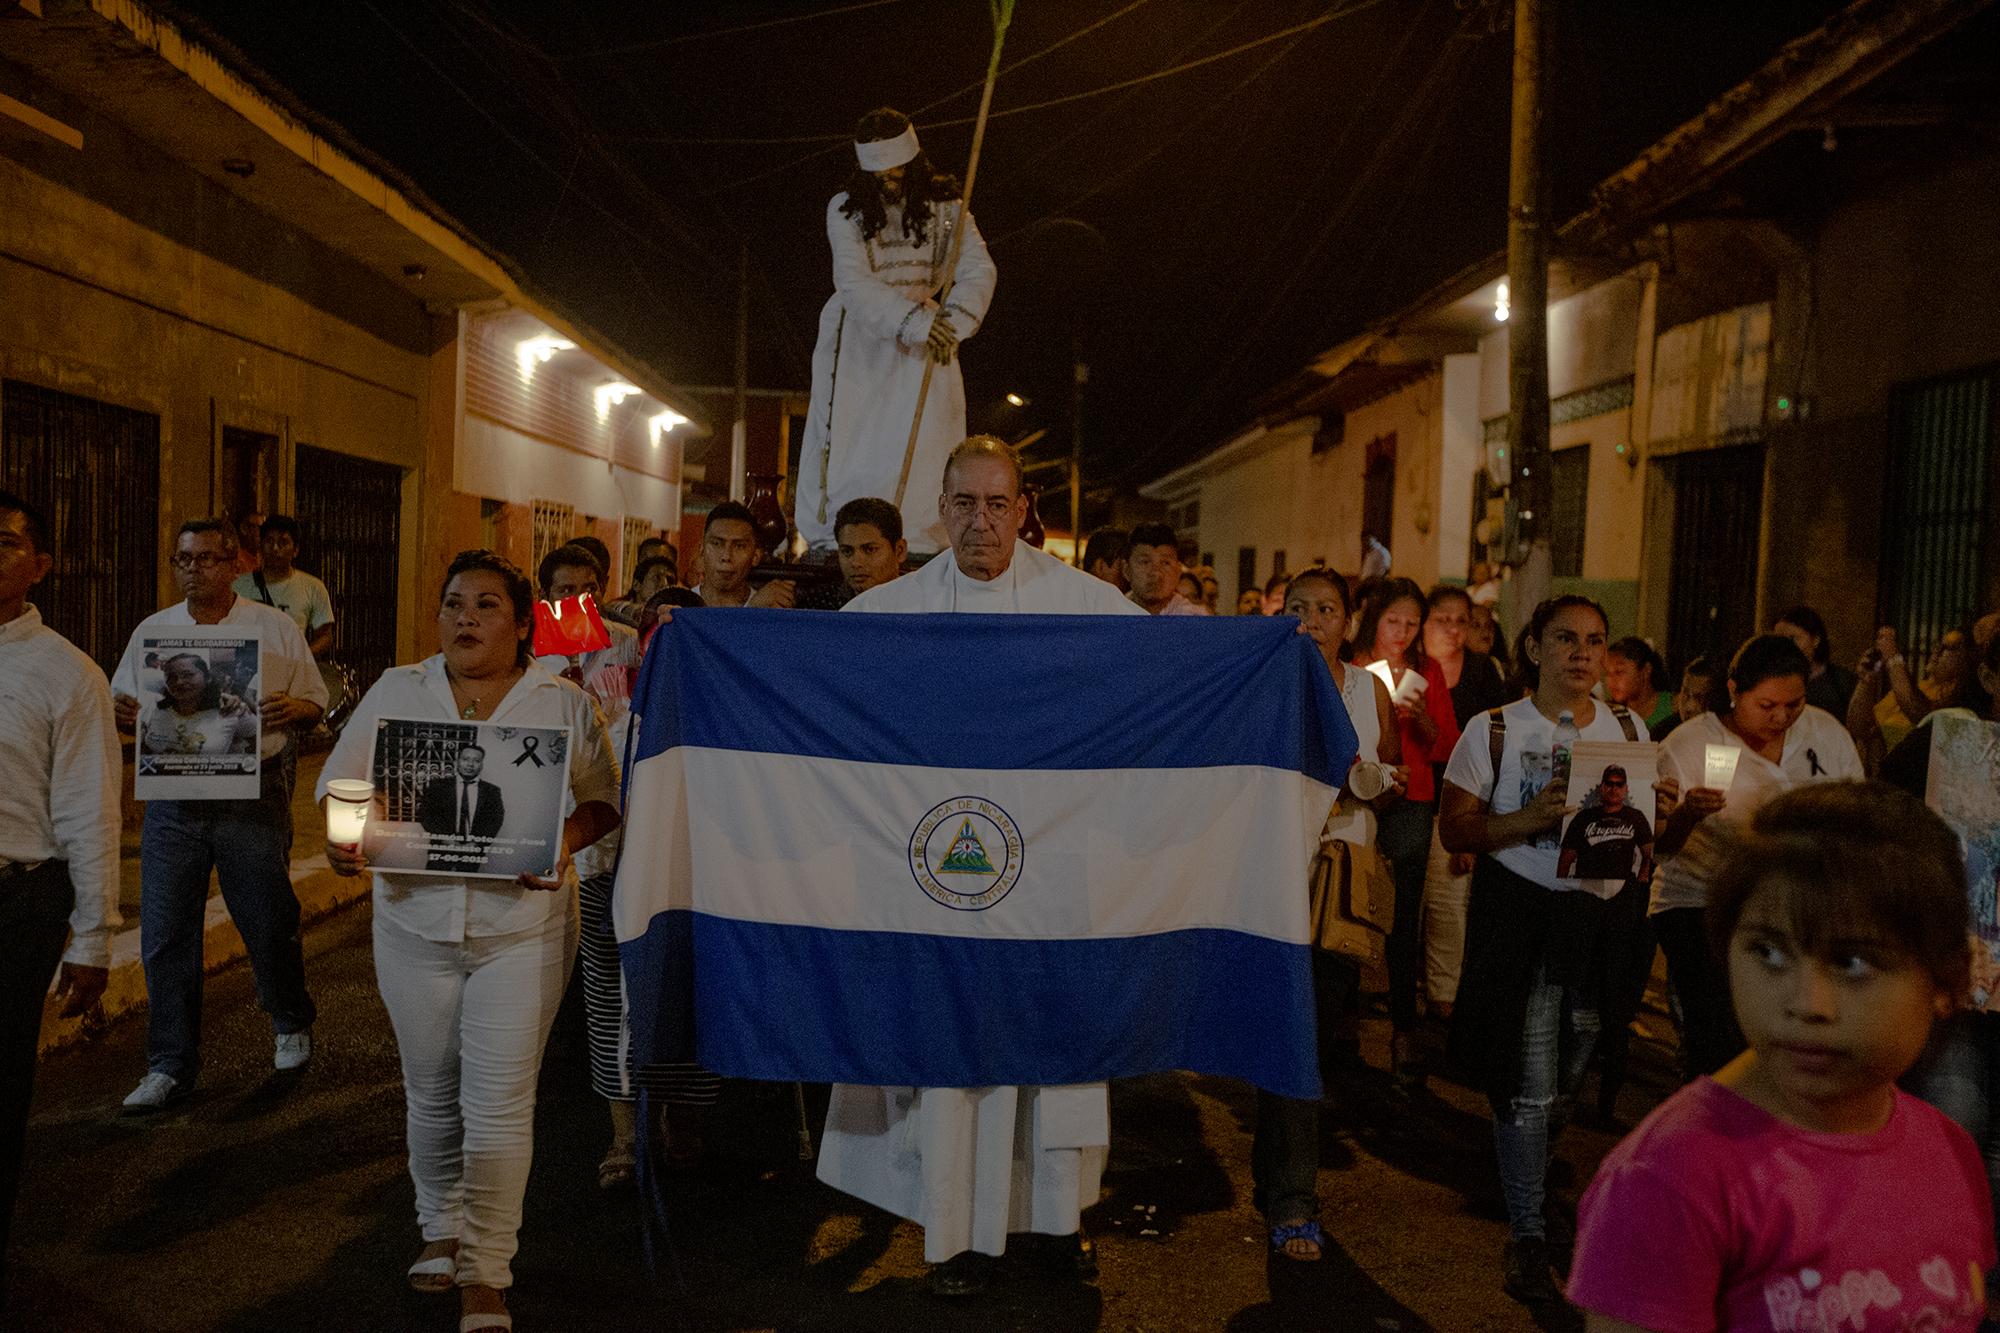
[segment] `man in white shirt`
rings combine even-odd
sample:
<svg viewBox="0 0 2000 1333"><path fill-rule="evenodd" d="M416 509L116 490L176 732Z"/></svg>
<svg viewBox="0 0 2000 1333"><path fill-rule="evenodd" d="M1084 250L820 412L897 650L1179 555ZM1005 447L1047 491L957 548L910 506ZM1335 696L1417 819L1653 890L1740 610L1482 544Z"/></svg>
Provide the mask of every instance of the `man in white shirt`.
<svg viewBox="0 0 2000 1333"><path fill-rule="evenodd" d="M1162 523L1145 523L1133 528L1125 560L1132 604L1152 615L1191 616L1210 614L1206 607L1190 599L1179 590L1183 569L1177 537L1172 528Z"/></svg>
<svg viewBox="0 0 2000 1333"><path fill-rule="evenodd" d="M144 638L189 625L228 625L260 638L262 745L261 795L255 800L151 800L146 807L141 847L141 947L149 1000L148 1072L124 1103L126 1114L151 1115L188 1094L198 1073L204 914L212 870L253 967L259 999L276 1028L274 1066L281 1071L298 1069L310 1058L314 1006L306 989L299 929L300 910L289 876L294 733L316 724L327 702L326 686L297 623L283 611L238 597L233 590L238 539L226 520L204 519L181 524L172 561L186 600L148 617L135 630L112 681L118 727L129 731L137 722Z"/></svg>
<svg viewBox="0 0 2000 1333"><path fill-rule="evenodd" d="M110 932L121 923L118 900L120 762L108 683L97 665L43 622L26 595L51 569L45 524L23 500L0 490L0 1283L19 1178L45 995L61 961L56 990L65 1017L94 1009L107 984Z"/></svg>
<svg viewBox="0 0 2000 1333"><path fill-rule="evenodd" d="M1107 1087L885 1088L839 1084L834 1089L817 1173L824 1182L923 1225L933 1292L953 1297L982 1289L1010 1231L1037 1233L1046 1263L1065 1277L1093 1276L1096 1259L1080 1233L1079 1212L1096 1201L1109 1141ZM975 436L951 451L938 508L952 547L914 573L874 587L846 605L852 611L1096 614L1142 614L1114 587L1018 541L1027 514L1019 462L1007 444L992 437Z"/></svg>
<svg viewBox="0 0 2000 1333"><path fill-rule="evenodd" d="M294 567L301 536L300 525L288 515L274 515L264 519L259 531L261 557L258 568L237 577L231 588L238 596L282 610L297 623L316 659L332 651L334 636L334 614L327 586L316 577Z"/></svg>

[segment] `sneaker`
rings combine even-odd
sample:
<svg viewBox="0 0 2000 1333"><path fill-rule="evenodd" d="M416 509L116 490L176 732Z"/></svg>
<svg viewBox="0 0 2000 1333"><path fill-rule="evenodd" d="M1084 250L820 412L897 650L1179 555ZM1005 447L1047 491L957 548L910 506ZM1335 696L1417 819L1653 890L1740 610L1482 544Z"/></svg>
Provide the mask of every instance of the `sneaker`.
<svg viewBox="0 0 2000 1333"><path fill-rule="evenodd" d="M149 1116L160 1112L187 1095L188 1089L170 1076L157 1072L148 1072L133 1091L123 1101L120 1114L128 1116Z"/></svg>
<svg viewBox="0 0 2000 1333"><path fill-rule="evenodd" d="M276 1035L274 1045L274 1068L280 1072L297 1070L309 1062L312 1052L312 1035L308 1030L295 1033L281 1033Z"/></svg>
<svg viewBox="0 0 2000 1333"><path fill-rule="evenodd" d="M1503 1255L1504 1274L1503 1287L1508 1295L1527 1305L1559 1304L1563 1298L1553 1278L1547 1241L1542 1236L1508 1239Z"/></svg>

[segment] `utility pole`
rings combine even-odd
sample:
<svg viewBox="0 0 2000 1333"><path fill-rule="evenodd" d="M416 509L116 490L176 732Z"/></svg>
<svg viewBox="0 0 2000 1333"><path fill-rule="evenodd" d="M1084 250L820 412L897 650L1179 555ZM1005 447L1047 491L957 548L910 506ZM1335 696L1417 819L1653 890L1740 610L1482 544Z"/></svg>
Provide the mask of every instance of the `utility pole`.
<svg viewBox="0 0 2000 1333"><path fill-rule="evenodd" d="M742 503L747 495L747 416L750 306L749 251L746 239L739 250L739 289L734 390L734 399L729 478L729 499Z"/></svg>
<svg viewBox="0 0 2000 1333"><path fill-rule="evenodd" d="M1080 335L1073 322L1071 342L1073 373L1069 475L1070 505L1070 526L1074 547L1072 564L1082 568L1084 547L1081 519L1082 508L1081 457L1083 426L1083 398L1089 372L1082 355Z"/></svg>
<svg viewBox="0 0 2000 1333"><path fill-rule="evenodd" d="M1553 515L1547 327L1548 234L1546 228L1543 115L1544 56L1548 48L1543 0L1515 0L1512 81L1512 128L1508 214L1509 358L1509 438L1512 479L1505 558L1516 567L1509 588L1509 626L1516 629L1526 623L1533 608L1550 593L1552 566L1549 532Z"/></svg>

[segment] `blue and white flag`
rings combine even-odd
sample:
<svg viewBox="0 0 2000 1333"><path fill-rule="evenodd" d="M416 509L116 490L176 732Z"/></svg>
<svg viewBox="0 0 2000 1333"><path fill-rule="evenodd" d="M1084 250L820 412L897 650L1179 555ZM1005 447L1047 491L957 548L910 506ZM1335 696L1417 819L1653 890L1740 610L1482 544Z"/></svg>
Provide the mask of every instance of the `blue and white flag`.
<svg viewBox="0 0 2000 1333"><path fill-rule="evenodd" d="M848 615L734 609L680 611L649 647L636 700L622 852L614 901L636 1061L697 1059L720 1075L757 1079L948 1087L1075 1084L1173 1068L1239 1077L1286 1096L1319 1095L1306 903L1308 869L1325 816L1356 752L1356 737L1323 661L1292 620L1009 615Z"/></svg>

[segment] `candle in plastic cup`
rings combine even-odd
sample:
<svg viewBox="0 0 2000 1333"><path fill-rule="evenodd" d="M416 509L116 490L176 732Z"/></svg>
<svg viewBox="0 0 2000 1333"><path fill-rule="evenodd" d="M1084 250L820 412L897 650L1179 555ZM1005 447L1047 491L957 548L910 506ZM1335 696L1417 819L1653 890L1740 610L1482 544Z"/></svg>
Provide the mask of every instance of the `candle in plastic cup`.
<svg viewBox="0 0 2000 1333"><path fill-rule="evenodd" d="M1705 746L1705 767L1703 787L1726 793L1731 786L1741 753L1740 747L1727 745L1709 744Z"/></svg>
<svg viewBox="0 0 2000 1333"><path fill-rule="evenodd" d="M353 847L361 843L372 802L373 788L371 783L357 780L338 779L329 781L326 808L327 842Z"/></svg>

